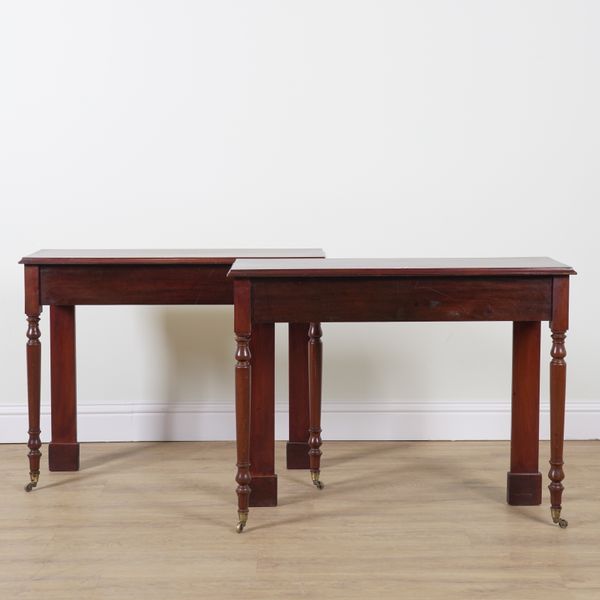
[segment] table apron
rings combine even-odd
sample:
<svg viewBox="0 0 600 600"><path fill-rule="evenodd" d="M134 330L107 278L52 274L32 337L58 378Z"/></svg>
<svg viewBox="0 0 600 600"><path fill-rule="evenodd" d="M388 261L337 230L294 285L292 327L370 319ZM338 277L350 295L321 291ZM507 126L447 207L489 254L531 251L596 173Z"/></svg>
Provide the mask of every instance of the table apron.
<svg viewBox="0 0 600 600"><path fill-rule="evenodd" d="M251 308L253 322L352 322L369 321L374 322L397 321L546 321L551 319L553 278L548 276L521 277L417 277L373 278L278 278L252 279Z"/></svg>
<svg viewBox="0 0 600 600"><path fill-rule="evenodd" d="M233 304L233 283L225 277L231 265L115 265L107 266L85 265L40 266L40 296L42 304L69 305L119 305L152 304L156 305L177 304Z"/></svg>

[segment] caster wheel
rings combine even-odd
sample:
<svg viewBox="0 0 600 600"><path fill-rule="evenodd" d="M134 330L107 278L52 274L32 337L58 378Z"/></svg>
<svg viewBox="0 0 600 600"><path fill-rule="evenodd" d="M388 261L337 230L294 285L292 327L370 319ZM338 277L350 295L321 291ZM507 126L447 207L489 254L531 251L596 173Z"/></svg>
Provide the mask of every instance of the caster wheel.
<svg viewBox="0 0 600 600"><path fill-rule="evenodd" d="M244 531L245 525L246 524L241 522L237 524L236 529L237 533L240 534Z"/></svg>
<svg viewBox="0 0 600 600"><path fill-rule="evenodd" d="M35 485L36 484L30 483L28 483L24 488L26 492L30 492L34 489Z"/></svg>
<svg viewBox="0 0 600 600"><path fill-rule="evenodd" d="M322 490L324 488L324 484L319 480L313 482L316 487L320 490Z"/></svg>
<svg viewBox="0 0 600 600"><path fill-rule="evenodd" d="M568 527L568 521L562 518L560 520L559 518L558 524L561 529L564 529Z"/></svg>

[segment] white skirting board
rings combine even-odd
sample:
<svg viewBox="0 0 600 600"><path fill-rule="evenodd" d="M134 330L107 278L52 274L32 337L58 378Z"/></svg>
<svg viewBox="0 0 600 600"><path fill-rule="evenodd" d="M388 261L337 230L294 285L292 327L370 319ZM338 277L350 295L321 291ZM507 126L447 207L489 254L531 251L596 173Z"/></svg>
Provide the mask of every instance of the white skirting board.
<svg viewBox="0 0 600 600"><path fill-rule="evenodd" d="M417 401L340 402L330 401L323 405L323 440L501 440L510 438L510 406L508 402L486 401ZM82 403L78 407L78 441L214 441L233 440L235 435L234 411L233 406L222 403L203 402L195 404L155 404L131 403L91 405ZM600 401L576 400L567 402L565 439L600 439ZM25 405L0 405L0 443L22 443L27 441L27 414ZM276 406L276 439L287 440L287 402ZM544 440L549 438L549 414L547 405L541 405L540 436ZM50 419L48 406L42 406L42 442L50 441Z"/></svg>

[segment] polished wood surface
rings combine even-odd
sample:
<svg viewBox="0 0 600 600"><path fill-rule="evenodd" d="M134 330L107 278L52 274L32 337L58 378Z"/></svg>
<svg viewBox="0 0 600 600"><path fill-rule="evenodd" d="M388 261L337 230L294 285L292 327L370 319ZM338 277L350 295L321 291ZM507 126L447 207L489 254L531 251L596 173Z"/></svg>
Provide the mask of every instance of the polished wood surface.
<svg viewBox="0 0 600 600"><path fill-rule="evenodd" d="M551 443L550 470L548 475L551 480L549 487L551 498L551 505L555 522L564 523L560 518L561 502L564 487L562 482L565 476L563 468L563 454L565 407L566 379L566 354L565 340L568 326L569 278L565 277L556 278L553 290L553 308L550 326L552 333L552 341L550 369L550 383Z"/></svg>
<svg viewBox="0 0 600 600"><path fill-rule="evenodd" d="M367 313L369 321L455 321L550 320L552 277L546 277L446 277L360 278L356 280L349 277L310 278L299 275L287 278L267 279L255 278L252 286L253 318L256 322L329 321L349 322L363 321ZM277 286L277 300L273 301L272 292L274 280ZM360 293L356 293L356 281L360 281Z"/></svg>
<svg viewBox="0 0 600 600"><path fill-rule="evenodd" d="M50 341L51 363L51 411L52 441L48 446L50 470L65 471L79 470L79 445L77 441L76 357L75 306L51 305L50 310Z"/></svg>
<svg viewBox="0 0 600 600"><path fill-rule="evenodd" d="M277 475L275 475L275 339L274 324L269 323L256 325L253 329L249 347L252 364L251 392L253 397L262 396L261 402L253 403L250 408L251 435L250 440L250 464L255 466L252 470L252 493L250 497L250 506L275 506L277 502Z"/></svg>
<svg viewBox="0 0 600 600"><path fill-rule="evenodd" d="M22 493L22 446L0 445L3 478L0 496L0 595L8 600L103 600L107 599L150 600L229 600L242 596L250 600L304 600L317 597L334 600L594 600L600 591L600 524L598 503L600 479L592 475L597 471L600 441L566 441L565 450L569 457L569 509L571 525L560 535L537 507L512 507L502 503L503 481L509 449L509 442L328 442L322 465L327 471L326 489L317 493L303 471L285 471L284 442L277 442L280 507L253 510L248 532L239 537L231 527L231 467L235 454L234 442L188 443L83 444L85 461L79 474L48 473L40 483L40 495ZM548 456L549 443L542 441L541 455Z"/></svg>
<svg viewBox="0 0 600 600"><path fill-rule="evenodd" d="M322 443L321 414L322 368L322 328L319 322L310 324L309 329L308 352L308 360L309 368L308 372L309 390L309 461L312 481L319 489L323 488L320 479L320 461L322 453L321 448Z"/></svg>
<svg viewBox="0 0 600 600"><path fill-rule="evenodd" d="M41 334L39 324L42 307L39 301L39 268L35 266L27 266L25 270L25 312L28 324L27 333L26 357L27 373L28 417L29 424L28 431L28 453L30 480L25 489L29 491L36 487L40 473L41 448L40 427L41 397L41 344L40 340Z"/></svg>
<svg viewBox="0 0 600 600"><path fill-rule="evenodd" d="M237 459L236 465L237 471L236 475L238 503L238 511L239 521L237 527L239 534L243 531L249 512L249 497L251 492L250 455L250 431L251 423L250 418L252 365L250 345L252 331L250 309L250 286L248 282L242 282L234 288L234 323L235 337L237 346L235 355L236 363L235 367L236 431Z"/></svg>
<svg viewBox="0 0 600 600"><path fill-rule="evenodd" d="M245 315L247 329L268 323L306 321L311 323L357 321L513 321L513 399L511 466L507 479L507 499L510 504L521 505L539 504L541 500L541 475L538 470L540 321L550 321L553 341L550 370L551 427L550 487L552 520L563 528L568 524L560 515L563 486L563 446L566 380L565 339L568 322L568 299L569 277L575 270L549 258L520 258L516 259L391 259L387 260L359 259L338 260L334 259L288 261L240 260L234 263L228 275L245 294L236 295L235 310ZM309 459L313 482L320 487L319 466L321 453L320 424L320 329L311 324L308 343L309 375ZM261 399L253 396L250 389L235 388L239 396L237 419L242 421L249 409L243 403L260 403Z"/></svg>
<svg viewBox="0 0 600 600"><path fill-rule="evenodd" d="M289 401L289 440L286 447L287 469L308 469L310 465L308 455L309 448L308 444L309 430L309 412L305 410L308 396L308 379L306 375L308 371L308 356L306 350L306 346L308 338L308 325L304 323L290 323L288 329L289 375L288 387Z"/></svg>
<svg viewBox="0 0 600 600"><path fill-rule="evenodd" d="M332 258L320 260L306 259L295 260L277 259L266 260L258 259L240 259L235 262L230 273L230 277L275 277L291 275L317 277L340 276L363 277L414 276L480 276L491 275L495 276L566 275L576 274L572 267L546 257L507 258L414 258L340 259Z"/></svg>
<svg viewBox="0 0 600 600"><path fill-rule="evenodd" d="M510 469L507 475L507 503L514 505L532 505L541 503L542 475L539 471L538 459L539 453L539 418L541 325L539 321L522 321L513 323L512 399L511 422L511 440Z"/></svg>
<svg viewBox="0 0 600 600"><path fill-rule="evenodd" d="M197 250L42 250L21 259L25 269L26 312L29 324L27 354L30 423L29 444L30 467L33 477L39 477L38 467L41 444L39 431L40 365L41 355L39 318L43 305L50 305L51 401L52 437L49 447L49 469L57 471L78 470L80 465L79 445L77 439L75 311L77 305L164 305L233 304L233 283L225 277L236 257L323 257L322 249L201 249ZM264 405L256 404L257 414L253 414L254 421L262 426L252 441L253 469L256 479L252 504L256 506L274 506L277 501L277 480L274 470L274 416L270 407L274 407L273 324L257 328L253 393L264 398ZM292 398L290 413L290 460L296 468L308 469L307 445L308 433L300 443L297 433L308 428L308 393L306 385L299 385ZM307 379L307 361L303 366L299 363L290 364L290 384ZM305 352L306 340L295 334L290 336L290 349L296 355ZM307 330L308 323L296 325ZM303 446L306 451L304 457L299 451Z"/></svg>
<svg viewBox="0 0 600 600"><path fill-rule="evenodd" d="M225 279L230 265L188 265L184 264L172 265L83 265L47 266L41 267L41 300L45 304L104 305L152 305L203 304L223 305L233 303L232 285Z"/></svg>
<svg viewBox="0 0 600 600"><path fill-rule="evenodd" d="M230 264L237 258L245 257L258 258L321 258L325 256L321 248L291 249L286 248L276 249L258 249L254 248L224 249L213 249L61 249L43 249L22 258L20 264L46 265L71 264L181 264Z"/></svg>

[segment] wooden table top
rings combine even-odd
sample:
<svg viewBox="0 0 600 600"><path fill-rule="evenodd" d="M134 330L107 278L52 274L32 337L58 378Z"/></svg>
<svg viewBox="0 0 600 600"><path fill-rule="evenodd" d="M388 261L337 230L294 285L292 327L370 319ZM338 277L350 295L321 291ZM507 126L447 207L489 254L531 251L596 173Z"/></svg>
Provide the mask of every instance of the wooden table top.
<svg viewBox="0 0 600 600"><path fill-rule="evenodd" d="M366 259L301 259L297 260L273 259L268 260L256 259L242 259L236 260L228 274L230 278L259 277L360 277L421 276L506 276L571 275L576 274L572 267L546 257L536 257L516 258L400 258Z"/></svg>
<svg viewBox="0 0 600 600"><path fill-rule="evenodd" d="M225 249L214 248L210 249L50 249L40 250L22 258L19 264L32 265L96 264L108 265L125 264L232 264L236 258L284 258L288 259L307 258L321 258L325 256L324 251L318 248L258 249L254 248L238 249Z"/></svg>

